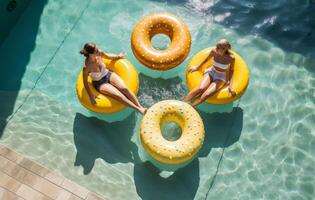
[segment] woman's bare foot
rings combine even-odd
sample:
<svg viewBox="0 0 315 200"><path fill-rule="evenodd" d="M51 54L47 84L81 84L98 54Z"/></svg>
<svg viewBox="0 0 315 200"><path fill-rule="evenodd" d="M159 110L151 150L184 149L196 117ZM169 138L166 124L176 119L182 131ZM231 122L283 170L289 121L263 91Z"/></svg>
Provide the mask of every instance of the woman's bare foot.
<svg viewBox="0 0 315 200"><path fill-rule="evenodd" d="M141 107L140 110L141 114L143 114L143 115L147 112L147 108L145 108Z"/></svg>

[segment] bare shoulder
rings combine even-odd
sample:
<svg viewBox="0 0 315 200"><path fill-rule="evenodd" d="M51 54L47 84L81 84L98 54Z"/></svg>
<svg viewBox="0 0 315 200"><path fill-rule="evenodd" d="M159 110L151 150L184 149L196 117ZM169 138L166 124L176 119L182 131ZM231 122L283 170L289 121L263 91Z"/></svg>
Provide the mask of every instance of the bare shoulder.
<svg viewBox="0 0 315 200"><path fill-rule="evenodd" d="M98 49L98 50L98 56L102 57L103 56L107 54L103 51L104 50Z"/></svg>
<svg viewBox="0 0 315 200"><path fill-rule="evenodd" d="M233 54L229 54L229 58L231 62L234 61L235 61L235 56Z"/></svg>
<svg viewBox="0 0 315 200"><path fill-rule="evenodd" d="M212 56L215 52L215 47L212 47L210 51L210 53Z"/></svg>
<svg viewBox="0 0 315 200"><path fill-rule="evenodd" d="M89 68L88 68L86 63L84 63L82 69L84 74L85 73L89 73L90 69L89 71Z"/></svg>
<svg viewBox="0 0 315 200"><path fill-rule="evenodd" d="M210 52L208 56L209 57L214 57L215 55L215 48L211 48Z"/></svg>

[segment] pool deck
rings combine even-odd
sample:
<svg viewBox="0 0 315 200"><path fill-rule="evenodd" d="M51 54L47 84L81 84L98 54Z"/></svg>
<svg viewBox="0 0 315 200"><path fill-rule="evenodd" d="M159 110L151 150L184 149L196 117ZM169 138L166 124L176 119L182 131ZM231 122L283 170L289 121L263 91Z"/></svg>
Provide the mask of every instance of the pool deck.
<svg viewBox="0 0 315 200"><path fill-rule="evenodd" d="M94 193L89 191L81 186L68 180L67 179L56 174L36 163L15 152L4 145L0 144L0 199L11 200L86 200L104 200Z"/></svg>

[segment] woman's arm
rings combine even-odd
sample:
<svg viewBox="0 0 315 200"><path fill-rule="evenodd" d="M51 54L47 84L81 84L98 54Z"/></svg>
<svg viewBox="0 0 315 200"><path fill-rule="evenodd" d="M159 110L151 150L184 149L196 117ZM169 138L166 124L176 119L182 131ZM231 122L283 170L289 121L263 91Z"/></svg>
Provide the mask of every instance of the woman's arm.
<svg viewBox="0 0 315 200"><path fill-rule="evenodd" d="M124 58L125 54L123 53L118 54L120 55L108 54L106 53L101 50L99 50L99 55L104 58L109 59L119 59Z"/></svg>
<svg viewBox="0 0 315 200"><path fill-rule="evenodd" d="M232 80L234 71L235 59L233 55L232 59L229 69L228 73L227 74L227 83L229 84L228 89L231 94L232 94L232 96L236 95L236 93L234 89L233 88L232 83L233 85Z"/></svg>
<svg viewBox="0 0 315 200"><path fill-rule="evenodd" d="M190 66L189 70L188 68L189 72L197 71L203 64L204 64L214 56L213 50L211 50L209 54L201 63L196 66Z"/></svg>
<svg viewBox="0 0 315 200"><path fill-rule="evenodd" d="M83 81L85 89L86 89L90 99L91 102L94 106L96 103L95 98L91 91L87 81L89 71L88 73L88 71L86 67L83 67Z"/></svg>

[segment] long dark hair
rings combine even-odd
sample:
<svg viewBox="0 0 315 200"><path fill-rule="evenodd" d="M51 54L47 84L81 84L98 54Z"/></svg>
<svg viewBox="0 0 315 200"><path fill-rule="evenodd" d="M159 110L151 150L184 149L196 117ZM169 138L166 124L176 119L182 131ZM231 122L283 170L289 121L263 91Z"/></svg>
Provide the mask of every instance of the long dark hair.
<svg viewBox="0 0 315 200"><path fill-rule="evenodd" d="M96 44L94 43L88 42L90 43L87 43L85 44L83 49L81 51L80 49L80 54L84 55L87 59L89 56L89 54L93 54L95 52L96 48Z"/></svg>

